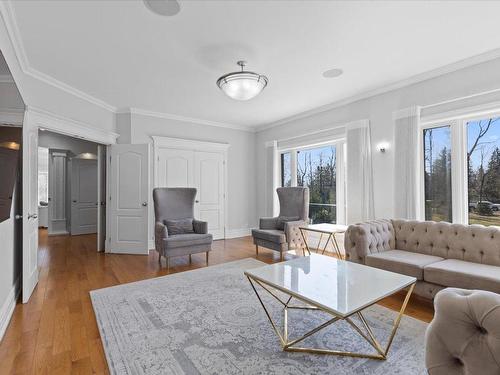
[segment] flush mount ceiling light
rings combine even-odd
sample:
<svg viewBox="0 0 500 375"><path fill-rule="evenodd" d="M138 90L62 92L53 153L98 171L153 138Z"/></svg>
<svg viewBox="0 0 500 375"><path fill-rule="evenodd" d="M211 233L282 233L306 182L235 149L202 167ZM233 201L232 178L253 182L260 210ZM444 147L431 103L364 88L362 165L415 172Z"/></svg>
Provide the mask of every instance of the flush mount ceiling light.
<svg viewBox="0 0 500 375"><path fill-rule="evenodd" d="M244 70L246 63L245 61L238 61L237 63L241 68L241 72L234 72L224 75L217 80L217 86L228 96L233 99L243 101L251 99L258 95L268 84L268 80L266 76Z"/></svg>
<svg viewBox="0 0 500 375"><path fill-rule="evenodd" d="M342 69L334 68L335 69L330 69L324 72L323 73L323 77L328 78L334 78L339 76L344 73Z"/></svg>
<svg viewBox="0 0 500 375"><path fill-rule="evenodd" d="M153 12L159 15L166 16L173 16L180 12L180 3L176 0L143 0L146 7Z"/></svg>

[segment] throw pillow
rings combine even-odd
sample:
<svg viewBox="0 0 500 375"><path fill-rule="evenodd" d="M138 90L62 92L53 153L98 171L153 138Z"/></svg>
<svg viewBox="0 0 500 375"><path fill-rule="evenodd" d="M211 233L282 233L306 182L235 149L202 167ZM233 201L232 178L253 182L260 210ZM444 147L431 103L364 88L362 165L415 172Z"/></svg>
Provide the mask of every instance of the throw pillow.
<svg viewBox="0 0 500 375"><path fill-rule="evenodd" d="M170 235L185 234L190 233L194 233L193 224L193 219L189 218L188 219L166 220L165 219L164 223L167 227L169 236Z"/></svg>
<svg viewBox="0 0 500 375"><path fill-rule="evenodd" d="M285 222L296 221L300 219L299 216L288 217L286 216L279 216L277 220L277 228L280 230L284 230Z"/></svg>

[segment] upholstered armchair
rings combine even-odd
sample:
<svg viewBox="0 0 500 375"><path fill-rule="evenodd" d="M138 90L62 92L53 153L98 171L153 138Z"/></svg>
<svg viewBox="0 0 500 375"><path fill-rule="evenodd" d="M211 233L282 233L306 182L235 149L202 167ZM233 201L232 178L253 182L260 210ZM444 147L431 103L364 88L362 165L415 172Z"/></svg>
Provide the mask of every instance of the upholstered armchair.
<svg viewBox="0 0 500 375"><path fill-rule="evenodd" d="M256 252L257 256L260 246L280 252L280 260L283 261L284 252L297 248L303 248L305 245L299 229L300 226L307 225L309 220L308 216L309 212L309 189L302 187L283 187L277 189L280 206L280 212L278 217L260 218L259 229L252 230L253 241L256 247Z"/></svg>
<svg viewBox="0 0 500 375"><path fill-rule="evenodd" d="M169 258L177 256L188 255L191 262L191 254L206 252L206 262L208 263L208 255L211 250L212 240L212 235L208 233L208 223L194 219L194 206L196 194L196 188L154 188L153 194L155 217L155 248L159 255L159 263L161 267L161 258L163 255L166 259L167 270L169 267Z"/></svg>
<svg viewBox="0 0 500 375"><path fill-rule="evenodd" d="M492 292L477 290L469 290L449 288L438 292L434 300L435 315L426 332L426 366L429 375L478 375L500 375L500 295Z"/></svg>

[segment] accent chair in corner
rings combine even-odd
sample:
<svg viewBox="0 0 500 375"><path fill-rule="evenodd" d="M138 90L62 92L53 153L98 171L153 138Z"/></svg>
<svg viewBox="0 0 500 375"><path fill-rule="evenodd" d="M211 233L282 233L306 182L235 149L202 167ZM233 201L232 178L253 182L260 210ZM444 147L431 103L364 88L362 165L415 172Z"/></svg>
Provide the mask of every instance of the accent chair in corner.
<svg viewBox="0 0 500 375"><path fill-rule="evenodd" d="M167 269L169 268L169 260L171 257L189 255L190 262L192 254L205 252L207 264L209 254L213 240L212 235L208 233L208 223L194 219L194 206L197 190L194 188L154 188L153 194L155 217L155 248L159 255L159 263L161 267L161 257L165 256Z"/></svg>
<svg viewBox="0 0 500 375"><path fill-rule="evenodd" d="M299 229L302 226L307 225L309 212L309 189L304 187L283 187L277 189L280 206L280 211L279 216L275 217L260 218L259 229L253 229L252 232L253 241L256 247L256 252L257 256L260 246L280 252L280 260L283 261L284 253L289 250L299 248L303 248L305 245Z"/></svg>

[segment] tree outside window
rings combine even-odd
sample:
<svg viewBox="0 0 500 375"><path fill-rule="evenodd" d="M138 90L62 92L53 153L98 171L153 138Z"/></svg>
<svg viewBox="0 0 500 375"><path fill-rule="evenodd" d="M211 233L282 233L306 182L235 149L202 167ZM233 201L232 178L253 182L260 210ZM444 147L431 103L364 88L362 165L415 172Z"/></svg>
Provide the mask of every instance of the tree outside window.
<svg viewBox="0 0 500 375"><path fill-rule="evenodd" d="M467 161L469 224L500 225L500 117L493 117L474 121L470 121L466 123L467 133Z"/></svg>
<svg viewBox="0 0 500 375"><path fill-rule="evenodd" d="M336 223L336 148L333 146L326 146L317 148L297 151L297 186L307 186L310 191L310 205L309 216L313 223Z"/></svg>

